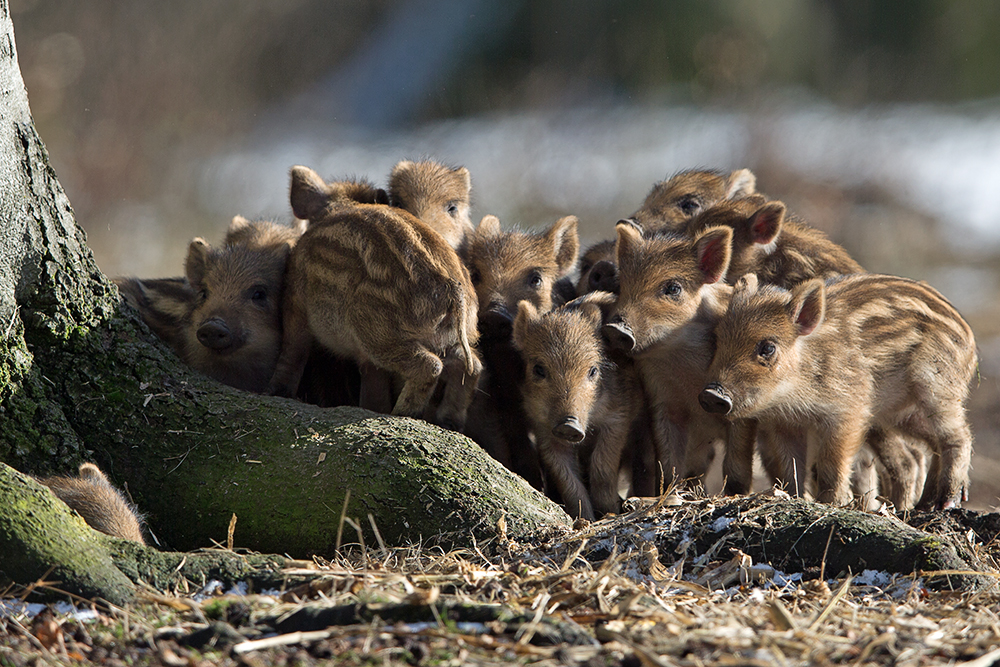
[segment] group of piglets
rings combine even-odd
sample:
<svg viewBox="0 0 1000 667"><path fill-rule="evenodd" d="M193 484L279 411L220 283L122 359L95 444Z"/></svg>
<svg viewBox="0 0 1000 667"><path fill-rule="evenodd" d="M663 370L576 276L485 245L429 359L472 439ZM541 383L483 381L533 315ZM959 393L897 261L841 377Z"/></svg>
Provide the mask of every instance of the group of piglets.
<svg viewBox="0 0 1000 667"><path fill-rule="evenodd" d="M420 418L466 433L497 460L561 502L571 515L588 519L620 510L622 494L655 495L674 482L701 482L718 448L724 449L725 493L749 493L756 450L769 477L792 492L839 505L878 492L898 507L947 508L967 499L972 440L964 406L977 358L972 330L947 300L927 283L867 272L839 246L757 190L752 172L687 171L655 184L639 210L616 224L616 239L597 243L579 258L578 220L566 215L541 233L506 228L491 214L472 225L469 171L429 161L397 163L384 190L364 180L326 181L306 166L291 169L292 226L235 217L219 248L197 237L190 244L183 278L115 280L124 297L185 362L215 379L247 391L292 397L326 406L354 404L384 413ZM875 480L855 470L868 464L879 471Z"/></svg>

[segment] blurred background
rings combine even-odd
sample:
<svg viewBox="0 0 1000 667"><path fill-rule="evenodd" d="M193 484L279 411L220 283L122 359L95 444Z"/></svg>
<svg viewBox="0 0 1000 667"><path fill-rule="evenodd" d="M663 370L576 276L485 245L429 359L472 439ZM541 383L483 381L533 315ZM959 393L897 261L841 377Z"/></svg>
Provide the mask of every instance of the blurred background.
<svg viewBox="0 0 1000 667"><path fill-rule="evenodd" d="M971 508L984 509L1000 504L1000 3L989 0L916 0L892 4L873 0L367 0L234 0L112 1L10 0L19 60L37 127L99 263L106 275L180 276L188 242L197 235L219 243L232 215L289 220L287 172L294 163L311 166L327 177L365 176L382 185L398 159L429 157L471 169L475 218L495 212L505 224L542 228L568 212L580 216L584 245L613 235L613 223L637 208L654 182L690 167L752 168L761 188L840 242L868 269L928 280L953 301L976 330L982 359L970 406L976 438Z"/></svg>

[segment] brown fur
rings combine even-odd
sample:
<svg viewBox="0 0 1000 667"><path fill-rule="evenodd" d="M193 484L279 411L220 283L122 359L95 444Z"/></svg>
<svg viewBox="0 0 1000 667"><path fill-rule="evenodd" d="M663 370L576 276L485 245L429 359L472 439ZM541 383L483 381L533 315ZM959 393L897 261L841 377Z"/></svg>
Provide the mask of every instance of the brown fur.
<svg viewBox="0 0 1000 667"><path fill-rule="evenodd" d="M615 240L605 240L594 244L584 252L580 259L579 266L579 274L576 285L576 296L582 296L592 291L618 292L618 281L615 263Z"/></svg>
<svg viewBox="0 0 1000 667"><path fill-rule="evenodd" d="M578 221L574 215L561 218L546 231L541 233L502 230L498 218L488 215L482 219L463 252L463 258L469 269L476 290L481 319L496 316L510 324L521 300L528 301L543 313L552 308L552 290L556 281L570 272L576 262L579 250Z"/></svg>
<svg viewBox="0 0 1000 667"><path fill-rule="evenodd" d="M406 210L440 234L457 251L473 228L470 216L470 199L471 181L469 171L463 167L451 169L433 161L400 161L392 170L389 181L389 197L392 205Z"/></svg>
<svg viewBox="0 0 1000 667"><path fill-rule="evenodd" d="M123 300L136 310L149 328L179 355L183 347L189 325L191 309L195 299L195 294L185 277L153 279L142 279L131 277L118 277L113 280L119 290Z"/></svg>
<svg viewBox="0 0 1000 667"><path fill-rule="evenodd" d="M511 326L519 301L528 301L540 312L546 312L553 307L555 285L570 272L576 262L579 246L576 217L570 216L559 219L545 232L526 232L502 229L496 216L485 216L468 239L462 253L473 280L479 306L480 346L487 366L472 408L473 415L466 432L492 456L540 490L544 487L536 451L529 441L529 428L522 407L521 386L523 378L523 362L511 339Z"/></svg>
<svg viewBox="0 0 1000 667"><path fill-rule="evenodd" d="M663 230L684 231L689 220L722 200L736 199L755 193L756 179L750 169L741 169L728 173L712 170L692 170L681 172L664 181L655 184L641 206L631 217L649 234Z"/></svg>
<svg viewBox="0 0 1000 667"><path fill-rule="evenodd" d="M655 184L640 208L632 214L631 218L619 222L635 224L646 235L654 235L659 232L684 232L693 218L721 201L735 200L755 193L756 178L749 169L740 169L727 174L712 170L691 170L681 172L664 181ZM613 239L592 245L581 260L576 292L578 296L596 290L618 292Z"/></svg>
<svg viewBox="0 0 1000 667"><path fill-rule="evenodd" d="M292 168L291 200L295 216L309 220L309 227L291 254L284 305L284 342L271 387L272 393L295 395L313 339L338 356L356 359L362 370L362 405L366 407L382 404L386 389L373 380L385 372L399 373L405 383L392 411L394 415L421 416L440 375L445 374L446 393L437 420L460 429L482 365L472 348L477 339L475 293L469 277L453 249L437 232L404 210L382 205L364 204L343 205L334 187L305 166Z"/></svg>
<svg viewBox="0 0 1000 667"><path fill-rule="evenodd" d="M829 239L823 232L788 214L784 204L758 195L751 195L738 199L721 201L689 222L688 234L696 234L707 227L723 225L734 229L732 257L726 279L730 284L746 273L754 273L760 282L790 289L801 282L814 278L830 278L845 274L863 273L864 269L840 246ZM882 464L878 479L882 492L900 509L912 506L919 496L912 489L923 484L924 474L921 462L923 445L892 435L872 434L870 447ZM760 440L772 443L764 448L769 452L782 451L784 458L798 452L792 465L798 476L792 490L803 491L807 468L805 430L801 428L798 433L787 427L776 433L763 426L759 432ZM872 467L871 454L865 454L859 459L855 480L855 492L873 506L878 486L872 483L872 475L864 472ZM789 462L783 458L776 461L766 454L762 456L769 473L777 480L788 469Z"/></svg>
<svg viewBox="0 0 1000 667"><path fill-rule="evenodd" d="M668 476L672 473L684 479L703 477L713 456L716 443L726 441L733 433L726 421L701 409L698 400L712 356L712 330L725 309L732 289L721 281L728 266L732 230L726 227L709 228L693 239L665 232L651 237L644 237L639 230L628 224L619 224L616 253L619 270L620 295L604 329L613 348L628 353L635 359L649 403L657 452L664 471Z"/></svg>
<svg viewBox="0 0 1000 667"><path fill-rule="evenodd" d="M51 477L38 480L51 489L56 496L77 513L93 528L106 534L119 538L145 544L141 528L142 520L136 509L110 482L99 468L91 463L82 463L79 468L79 477Z"/></svg>
<svg viewBox="0 0 1000 667"><path fill-rule="evenodd" d="M709 227L726 226L733 228L732 256L726 278L730 285L745 273L755 273L761 282L788 288L811 278L827 278L843 274L861 273L865 270L840 246L832 241L822 232L787 214L785 205L778 201L770 201L758 194L742 198L719 202L696 217L689 223L687 233L694 235Z"/></svg>
<svg viewBox="0 0 1000 667"><path fill-rule="evenodd" d="M614 301L613 294L598 292L541 315L528 301L521 301L514 325L514 341L525 361L524 406L533 427L542 461L553 478L567 510L572 516L593 519L596 513L620 512L618 486L623 451L642 414L643 399L636 370L627 360L619 367L607 355L601 334L602 308ZM589 483L584 485L579 458L580 451L586 452Z"/></svg>
<svg viewBox="0 0 1000 667"><path fill-rule="evenodd" d="M977 362L972 330L942 295L925 283L882 275L856 275L830 281L810 280L789 291L759 284L752 274L739 281L730 304L716 331L718 348L708 376L715 392L731 402L731 417L756 419L759 423L776 427L806 425L818 444L815 454L815 477L819 500L841 504L850 500L850 471L854 456L873 428L927 441L935 454L920 506L941 508L959 504L967 495L972 439L963 407ZM750 463L744 450L726 456L726 475L747 485ZM762 442L766 457L788 459L779 442Z"/></svg>
<svg viewBox="0 0 1000 667"><path fill-rule="evenodd" d="M237 215L232 222L224 246L214 249L203 239L197 238L191 242L185 266L188 281L196 296L193 304L180 355L185 362L207 375L236 388L257 392L264 391L273 373L281 347L282 325L280 312L286 265L290 251L301 234L301 225L288 227L265 221L249 222Z"/></svg>

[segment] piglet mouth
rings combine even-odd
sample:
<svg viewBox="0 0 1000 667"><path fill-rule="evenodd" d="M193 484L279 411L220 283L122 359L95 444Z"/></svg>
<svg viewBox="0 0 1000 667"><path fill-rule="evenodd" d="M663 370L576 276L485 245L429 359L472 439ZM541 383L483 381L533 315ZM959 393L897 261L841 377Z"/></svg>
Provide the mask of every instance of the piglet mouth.
<svg viewBox="0 0 1000 667"><path fill-rule="evenodd" d="M699 395L699 402L705 411L714 414L729 415L733 409L733 401L728 391L720 383L709 383L702 391Z"/></svg>

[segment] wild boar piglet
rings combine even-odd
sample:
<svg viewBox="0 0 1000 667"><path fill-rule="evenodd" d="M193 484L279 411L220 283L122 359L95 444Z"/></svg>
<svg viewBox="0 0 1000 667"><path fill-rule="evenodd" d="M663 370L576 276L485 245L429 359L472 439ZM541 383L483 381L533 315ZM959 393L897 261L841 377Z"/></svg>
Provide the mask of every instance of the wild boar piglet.
<svg viewBox="0 0 1000 667"><path fill-rule="evenodd" d="M708 468L717 446L740 434L719 416L705 413L697 403L713 353L713 329L726 307L732 288L721 281L729 264L732 230L727 227L710 227L694 237L666 232L645 237L633 224L619 223L616 249L620 293L603 330L612 348L633 356L641 377L651 416L658 458L665 474L684 479L700 479Z"/></svg>
<svg viewBox="0 0 1000 667"><path fill-rule="evenodd" d="M237 215L231 223L226 242L215 249L202 238L195 238L190 244L185 264L186 276L194 295L180 351L181 358L192 367L230 386L259 393L265 390L274 371L282 343L281 305L289 253L301 234L301 224L290 227L267 221L248 221Z"/></svg>
<svg viewBox="0 0 1000 667"><path fill-rule="evenodd" d="M478 302L480 346L486 369L481 384L481 390L474 398L473 414L466 432L493 456L537 488L544 488L535 448L531 444L529 430L523 411L521 392L523 362L511 339L512 324L520 301L529 301L540 313L550 310L556 300L555 287L572 269L577 259L579 244L576 216L566 216L557 220L546 230L537 232L502 228L497 216L486 215L468 238L461 254L470 271Z"/></svg>
<svg viewBox="0 0 1000 667"><path fill-rule="evenodd" d="M756 421L763 426L806 428L817 448L808 455L813 458L818 500L840 504L851 501L850 478L852 460L873 429L927 441L934 455L919 506L937 508L955 507L967 498L972 440L964 406L977 362L975 342L971 328L945 298L926 283L885 275L861 274L823 281L814 278L789 291L759 283L751 273L738 281L729 305L715 330L717 347L700 400L707 412ZM749 486L752 449L726 451L725 475ZM764 452L768 456L790 460L779 452Z"/></svg>
<svg viewBox="0 0 1000 667"><path fill-rule="evenodd" d="M630 216L647 233L654 233L663 230L678 232L686 231L688 222L695 216L720 201L738 199L756 192L756 176L748 169L740 169L727 173L716 170L697 169L679 172L670 178L655 184L639 209Z"/></svg>
<svg viewBox="0 0 1000 667"><path fill-rule="evenodd" d="M592 519L594 515L620 511L619 472L622 466L622 455L642 413L643 399L639 380L631 362L625 358L617 365L608 355L601 333L603 307L608 307L615 297L609 293L595 292L546 313L540 313L529 301L520 302L514 325L514 341L525 362L524 407L532 425L542 462L554 480L566 508L570 515ZM586 460L581 471L581 454Z"/></svg>
<svg viewBox="0 0 1000 667"><path fill-rule="evenodd" d="M289 263L283 313L284 342L270 389L274 394L295 395L313 340L339 356L356 360L362 372L361 406L377 409L386 394L386 373L397 373L403 380L402 390L391 409L393 415L421 417L440 376L445 384L444 397L436 414L437 423L461 430L482 365L475 351L477 303L467 270L442 236L405 210L378 204L361 204L343 199L338 183L327 183L312 170L301 166L291 169L291 204L296 217L309 220L308 228L294 248Z"/></svg>
<svg viewBox="0 0 1000 667"><path fill-rule="evenodd" d="M618 224L631 224L647 235L654 235L660 231L679 233L687 231L692 219L721 201L734 200L754 194L756 181L755 177L749 169L739 169L728 174L714 170L691 170L679 172L670 178L655 184L640 208L628 218L620 220ZM618 293L617 271L613 248L614 241L610 240L592 245L582 258L576 292L578 296L590 291L602 290Z"/></svg>
<svg viewBox="0 0 1000 667"><path fill-rule="evenodd" d="M770 201L759 195L751 195L737 199L720 201L692 219L686 232L692 236L709 227L727 226L733 229L732 254L725 281L732 284L745 273L755 273L760 282L788 288L811 278L827 278L843 274L861 273L865 270L840 246L832 241L821 231L811 227L787 213L786 207L781 201Z"/></svg>

